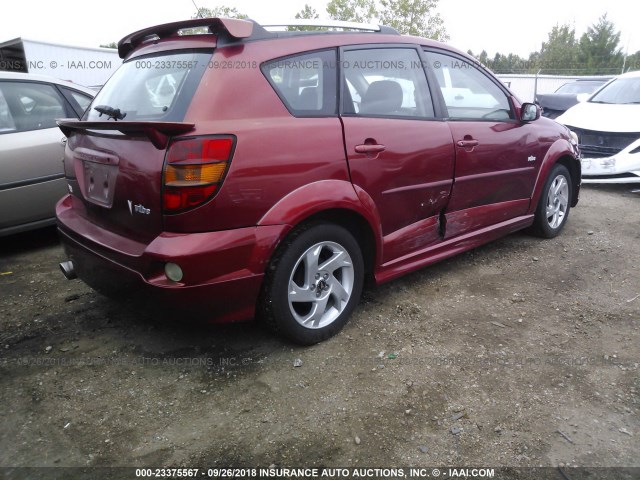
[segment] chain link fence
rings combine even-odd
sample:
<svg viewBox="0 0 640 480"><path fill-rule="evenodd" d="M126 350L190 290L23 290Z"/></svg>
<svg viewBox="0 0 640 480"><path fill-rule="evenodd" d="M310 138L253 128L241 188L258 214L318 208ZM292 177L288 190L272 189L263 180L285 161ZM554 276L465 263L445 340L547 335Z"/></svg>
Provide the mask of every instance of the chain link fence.
<svg viewBox="0 0 640 480"><path fill-rule="evenodd" d="M588 75L584 76L578 75L553 75L541 73L535 74L497 74L497 77L519 97L521 101L533 102L537 94L542 94L553 93L564 84L577 80L583 79L592 79L607 80L616 75Z"/></svg>

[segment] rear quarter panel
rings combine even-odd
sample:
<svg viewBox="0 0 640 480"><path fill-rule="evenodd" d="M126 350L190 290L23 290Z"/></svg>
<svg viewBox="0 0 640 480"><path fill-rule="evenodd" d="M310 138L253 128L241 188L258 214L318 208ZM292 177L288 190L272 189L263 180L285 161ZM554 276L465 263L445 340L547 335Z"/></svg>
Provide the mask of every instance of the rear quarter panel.
<svg viewBox="0 0 640 480"><path fill-rule="evenodd" d="M338 115L318 118L296 118L290 114L259 68L262 62L298 51L300 47L291 42L267 41L219 48L215 52L185 117L185 121L195 123L196 127L189 135L234 134L237 139L234 155L222 186L213 200L194 210L180 214L165 216L165 229L169 231L191 232L237 228L256 225L273 206L290 193L308 184L323 180L349 181L349 174L345 156L341 124ZM333 192L326 190L326 199L332 198Z"/></svg>

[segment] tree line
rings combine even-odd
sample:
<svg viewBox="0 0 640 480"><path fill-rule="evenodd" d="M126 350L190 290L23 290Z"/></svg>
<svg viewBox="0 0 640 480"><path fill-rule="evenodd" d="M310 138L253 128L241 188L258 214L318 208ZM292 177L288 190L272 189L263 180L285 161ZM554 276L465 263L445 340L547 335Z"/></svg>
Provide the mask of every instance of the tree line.
<svg viewBox="0 0 640 480"><path fill-rule="evenodd" d="M528 74L533 73L564 75L614 75L630 70L640 69L640 51L625 56L620 45L620 33L605 13L578 38L574 27L568 24L557 25L552 28L546 41L542 43L539 51L531 52L527 58L511 53L497 53L491 58L484 49L476 55L471 49L467 52L496 73ZM333 20L348 21L364 23L379 23L393 27L403 34L414 35L446 42L449 37L443 20L437 10L439 0L330 0L326 7L326 15ZM247 19L248 15L232 7L218 6L213 8L199 8L192 18L221 17ZM320 14L306 3L302 10L295 14L295 19L320 19ZM304 30L309 27L289 27L290 30ZM103 46L115 47L115 43Z"/></svg>
<svg viewBox="0 0 640 480"><path fill-rule="evenodd" d="M624 71L640 69L640 50L631 55L625 55L620 45L620 33L604 14L597 22L588 27L587 31L578 39L574 28L568 24L554 26L548 35L547 41L543 42L539 51L530 53L529 58L523 58L517 55L496 53L491 59L485 50L476 55L471 50L467 51L496 73L537 73L561 75L617 75Z"/></svg>
<svg viewBox="0 0 640 480"><path fill-rule="evenodd" d="M327 16L333 20L363 23L378 23L391 26L403 34L420 36L446 42L449 38L443 20L437 10L439 0L330 0L326 7ZM212 9L206 8L199 8L194 18L222 16L230 18L249 18L246 14L232 7L219 6ZM316 10L306 3L304 8L294 15L296 19L319 19L320 15ZM291 27L290 30L305 30L305 27Z"/></svg>

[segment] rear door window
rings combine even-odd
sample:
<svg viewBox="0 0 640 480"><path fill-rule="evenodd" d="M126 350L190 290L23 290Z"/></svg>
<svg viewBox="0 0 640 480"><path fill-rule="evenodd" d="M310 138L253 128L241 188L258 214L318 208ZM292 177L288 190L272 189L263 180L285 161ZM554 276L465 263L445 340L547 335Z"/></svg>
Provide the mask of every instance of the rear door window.
<svg viewBox="0 0 640 480"><path fill-rule="evenodd" d="M11 113L8 106L1 89L0 90L0 133L7 133L16 131L16 126Z"/></svg>
<svg viewBox="0 0 640 480"><path fill-rule="evenodd" d="M105 106L120 110L125 116L125 121L182 121L197 87L211 57L211 52L182 52L176 53L144 56L131 59L124 63L104 86L93 101L92 106ZM107 115L102 115L91 107L85 118L91 121L108 121Z"/></svg>
<svg viewBox="0 0 640 480"><path fill-rule="evenodd" d="M93 99L93 97L84 93L79 92L75 90L64 87L60 87L63 94L72 106L75 112L77 117L81 117L88 107Z"/></svg>
<svg viewBox="0 0 640 480"><path fill-rule="evenodd" d="M434 111L432 101L423 66L417 51L411 48L378 48L374 49L352 50L345 51L342 63L344 79L343 100L343 113L361 116L369 116L423 118L434 118Z"/></svg>
<svg viewBox="0 0 640 480"><path fill-rule="evenodd" d="M337 114L337 98L336 79L337 75L335 50L327 50L277 59L262 65L263 73L276 91L278 95L289 111L295 116L332 116Z"/></svg>
<svg viewBox="0 0 640 480"><path fill-rule="evenodd" d="M57 127L56 119L67 117L71 112L64 100L56 89L49 84L30 82L12 82L0 82L0 133L5 133L13 131L30 131Z"/></svg>

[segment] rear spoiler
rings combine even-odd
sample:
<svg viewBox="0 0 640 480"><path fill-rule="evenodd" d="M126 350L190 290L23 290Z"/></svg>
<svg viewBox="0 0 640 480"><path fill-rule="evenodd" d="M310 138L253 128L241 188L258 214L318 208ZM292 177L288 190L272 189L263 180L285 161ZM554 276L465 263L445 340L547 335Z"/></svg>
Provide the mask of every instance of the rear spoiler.
<svg viewBox="0 0 640 480"><path fill-rule="evenodd" d="M236 40L250 37L254 31L255 22L246 20L223 18L214 17L216 18L201 18L169 23L143 29L128 35L118 42L118 51L119 57L123 59L139 45L145 41L155 39L162 39L172 37L178 37L181 30L200 27L208 27L210 33L228 37Z"/></svg>
<svg viewBox="0 0 640 480"><path fill-rule="evenodd" d="M75 131L98 130L116 130L128 135L137 136L146 136L157 149L161 150L166 148L170 136L186 133L194 129L195 124L184 122L138 122L132 121L128 122L118 121L82 121L74 119L61 119L56 121L64 135L68 137Z"/></svg>

